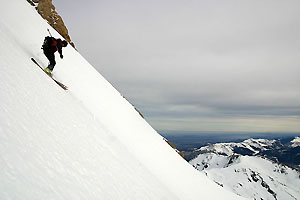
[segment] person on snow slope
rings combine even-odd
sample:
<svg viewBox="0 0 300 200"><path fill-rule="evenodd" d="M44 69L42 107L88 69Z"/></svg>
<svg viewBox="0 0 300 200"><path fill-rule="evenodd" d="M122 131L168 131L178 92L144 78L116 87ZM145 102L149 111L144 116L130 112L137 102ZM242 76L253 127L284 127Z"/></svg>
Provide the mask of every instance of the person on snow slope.
<svg viewBox="0 0 300 200"><path fill-rule="evenodd" d="M49 64L45 70L47 74L48 72L49 76L53 70L55 65L56 65L55 56L55 52L58 51L60 55L60 58L63 59L62 48L62 47L66 47L68 44L66 40L63 40L63 42L60 38L56 39L57 38L47 36L46 38L45 36L44 42L42 46L43 51L50 63Z"/></svg>

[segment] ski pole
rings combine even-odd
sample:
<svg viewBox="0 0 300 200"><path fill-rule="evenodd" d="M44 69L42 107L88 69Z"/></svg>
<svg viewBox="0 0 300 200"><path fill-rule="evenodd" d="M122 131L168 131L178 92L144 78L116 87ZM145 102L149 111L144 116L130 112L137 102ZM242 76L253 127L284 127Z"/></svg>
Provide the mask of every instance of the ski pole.
<svg viewBox="0 0 300 200"><path fill-rule="evenodd" d="M49 29L46 30L49 32L49 33L51 37L52 37L51 33Z"/></svg>
<svg viewBox="0 0 300 200"><path fill-rule="evenodd" d="M46 30L49 32L49 33L52 39L53 40L55 39L53 38L51 33L49 29ZM55 46L57 48L58 48L56 44Z"/></svg>

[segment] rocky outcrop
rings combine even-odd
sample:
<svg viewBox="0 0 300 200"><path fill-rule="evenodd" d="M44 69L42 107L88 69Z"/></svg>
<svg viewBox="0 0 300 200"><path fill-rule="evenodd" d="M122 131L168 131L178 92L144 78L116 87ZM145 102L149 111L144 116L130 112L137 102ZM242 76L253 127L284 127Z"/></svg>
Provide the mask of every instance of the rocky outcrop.
<svg viewBox="0 0 300 200"><path fill-rule="evenodd" d="M177 149L172 142L171 142L165 138L163 138L165 141L166 142L179 154L182 158L184 158L184 154Z"/></svg>
<svg viewBox="0 0 300 200"><path fill-rule="evenodd" d="M72 42L68 32L68 30L63 21L60 15L55 11L55 7L52 2L52 0L26 0L33 6L35 6L38 12L57 32L75 48L75 46L73 42Z"/></svg>

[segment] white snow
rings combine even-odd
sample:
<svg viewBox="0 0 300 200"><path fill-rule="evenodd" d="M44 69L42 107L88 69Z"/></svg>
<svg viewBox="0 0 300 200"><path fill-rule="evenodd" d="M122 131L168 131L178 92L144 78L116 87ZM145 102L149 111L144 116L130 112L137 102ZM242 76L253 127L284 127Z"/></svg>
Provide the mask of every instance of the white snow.
<svg viewBox="0 0 300 200"><path fill-rule="evenodd" d="M299 175L296 171L286 167L276 164L264 159L258 157L250 156L241 156L240 161L227 167L222 169L218 168L210 169L205 171L208 177L222 185L226 188L240 195L248 198L252 198L270 200L275 200L274 196L268 191L268 189L262 186L263 182L268 185L270 189L276 193L277 200L289 200L300 199L300 186ZM252 176L253 176L254 173L257 181L253 180Z"/></svg>
<svg viewBox="0 0 300 200"><path fill-rule="evenodd" d="M219 143L206 146L199 149L202 153L189 162L192 166L206 175L219 184L239 195L249 198L269 200L291 200L300 199L300 173L285 166L280 165L260 157L252 156L242 156L238 154L234 154L234 148L242 147L251 151L255 154L261 150L271 149L276 140L258 139L249 139L239 143ZM297 137L291 141L291 147L298 147L300 144L300 138Z"/></svg>
<svg viewBox="0 0 300 200"><path fill-rule="evenodd" d="M228 165L231 156L218 155L214 153L204 153L206 154L201 154L194 159L190 161L190 164L213 180L227 189L237 194L249 198L253 199L275 200L275 196L277 200L289 200L300 199L300 175L297 171L262 158L253 156L238 156Z"/></svg>
<svg viewBox="0 0 300 200"><path fill-rule="evenodd" d="M200 148L199 151L203 151L214 152L220 154L224 154L229 156L234 154L234 148L237 147L244 148L249 150L253 152L255 154L260 152L258 151L261 150L267 150L267 148L271 146L277 140L258 139L248 139L244 141L236 143L235 142L227 143L219 143L213 144L206 146ZM260 149L258 150L255 149Z"/></svg>
<svg viewBox="0 0 300 200"><path fill-rule="evenodd" d="M79 53L69 46L63 49L64 59L60 60L56 55L57 66L54 71L54 77L69 87L69 91L64 91L37 67L29 58L33 57L45 67L48 62L40 48L49 27L54 37L60 37L37 13L25 0L10 0L2 3L0 10L0 64L2 71L0 79L0 180L0 199L73 199L89 199L152 199L221 199L225 200L244 199L224 189L197 171L180 157L147 122L142 119L131 104L126 101Z"/></svg>
<svg viewBox="0 0 300 200"><path fill-rule="evenodd" d="M193 167L200 171L215 168L223 168L228 166L230 158L229 156L219 155L218 155L214 153L204 153L206 154L201 154L197 156L197 157L190 161L189 162ZM236 160L235 162L237 162Z"/></svg>
<svg viewBox="0 0 300 200"><path fill-rule="evenodd" d="M233 155L234 151L233 153L233 149L230 144L232 143L218 143L216 144L211 145L203 147L202 147L198 150L203 151L213 151L217 153L229 155Z"/></svg>
<svg viewBox="0 0 300 200"><path fill-rule="evenodd" d="M246 140L242 143L248 144L246 145L251 146L257 148L261 150L267 150L268 147L272 146L272 144L276 142L276 140L260 139L251 139L253 138Z"/></svg>
<svg viewBox="0 0 300 200"><path fill-rule="evenodd" d="M300 137L296 137L291 141L292 145L291 146L295 148L296 147L300 146Z"/></svg>

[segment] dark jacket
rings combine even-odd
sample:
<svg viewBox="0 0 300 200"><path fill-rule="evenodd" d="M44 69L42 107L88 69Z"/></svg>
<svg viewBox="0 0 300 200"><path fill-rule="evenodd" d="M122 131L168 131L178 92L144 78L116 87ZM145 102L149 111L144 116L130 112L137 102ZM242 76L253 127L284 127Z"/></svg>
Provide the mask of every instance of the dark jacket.
<svg viewBox="0 0 300 200"><path fill-rule="evenodd" d="M44 43L42 47L42 49L45 51L43 52L52 53L54 54L57 50L61 56L62 54L62 46L63 48L62 40L60 39L56 39L53 37L46 37L44 41Z"/></svg>

